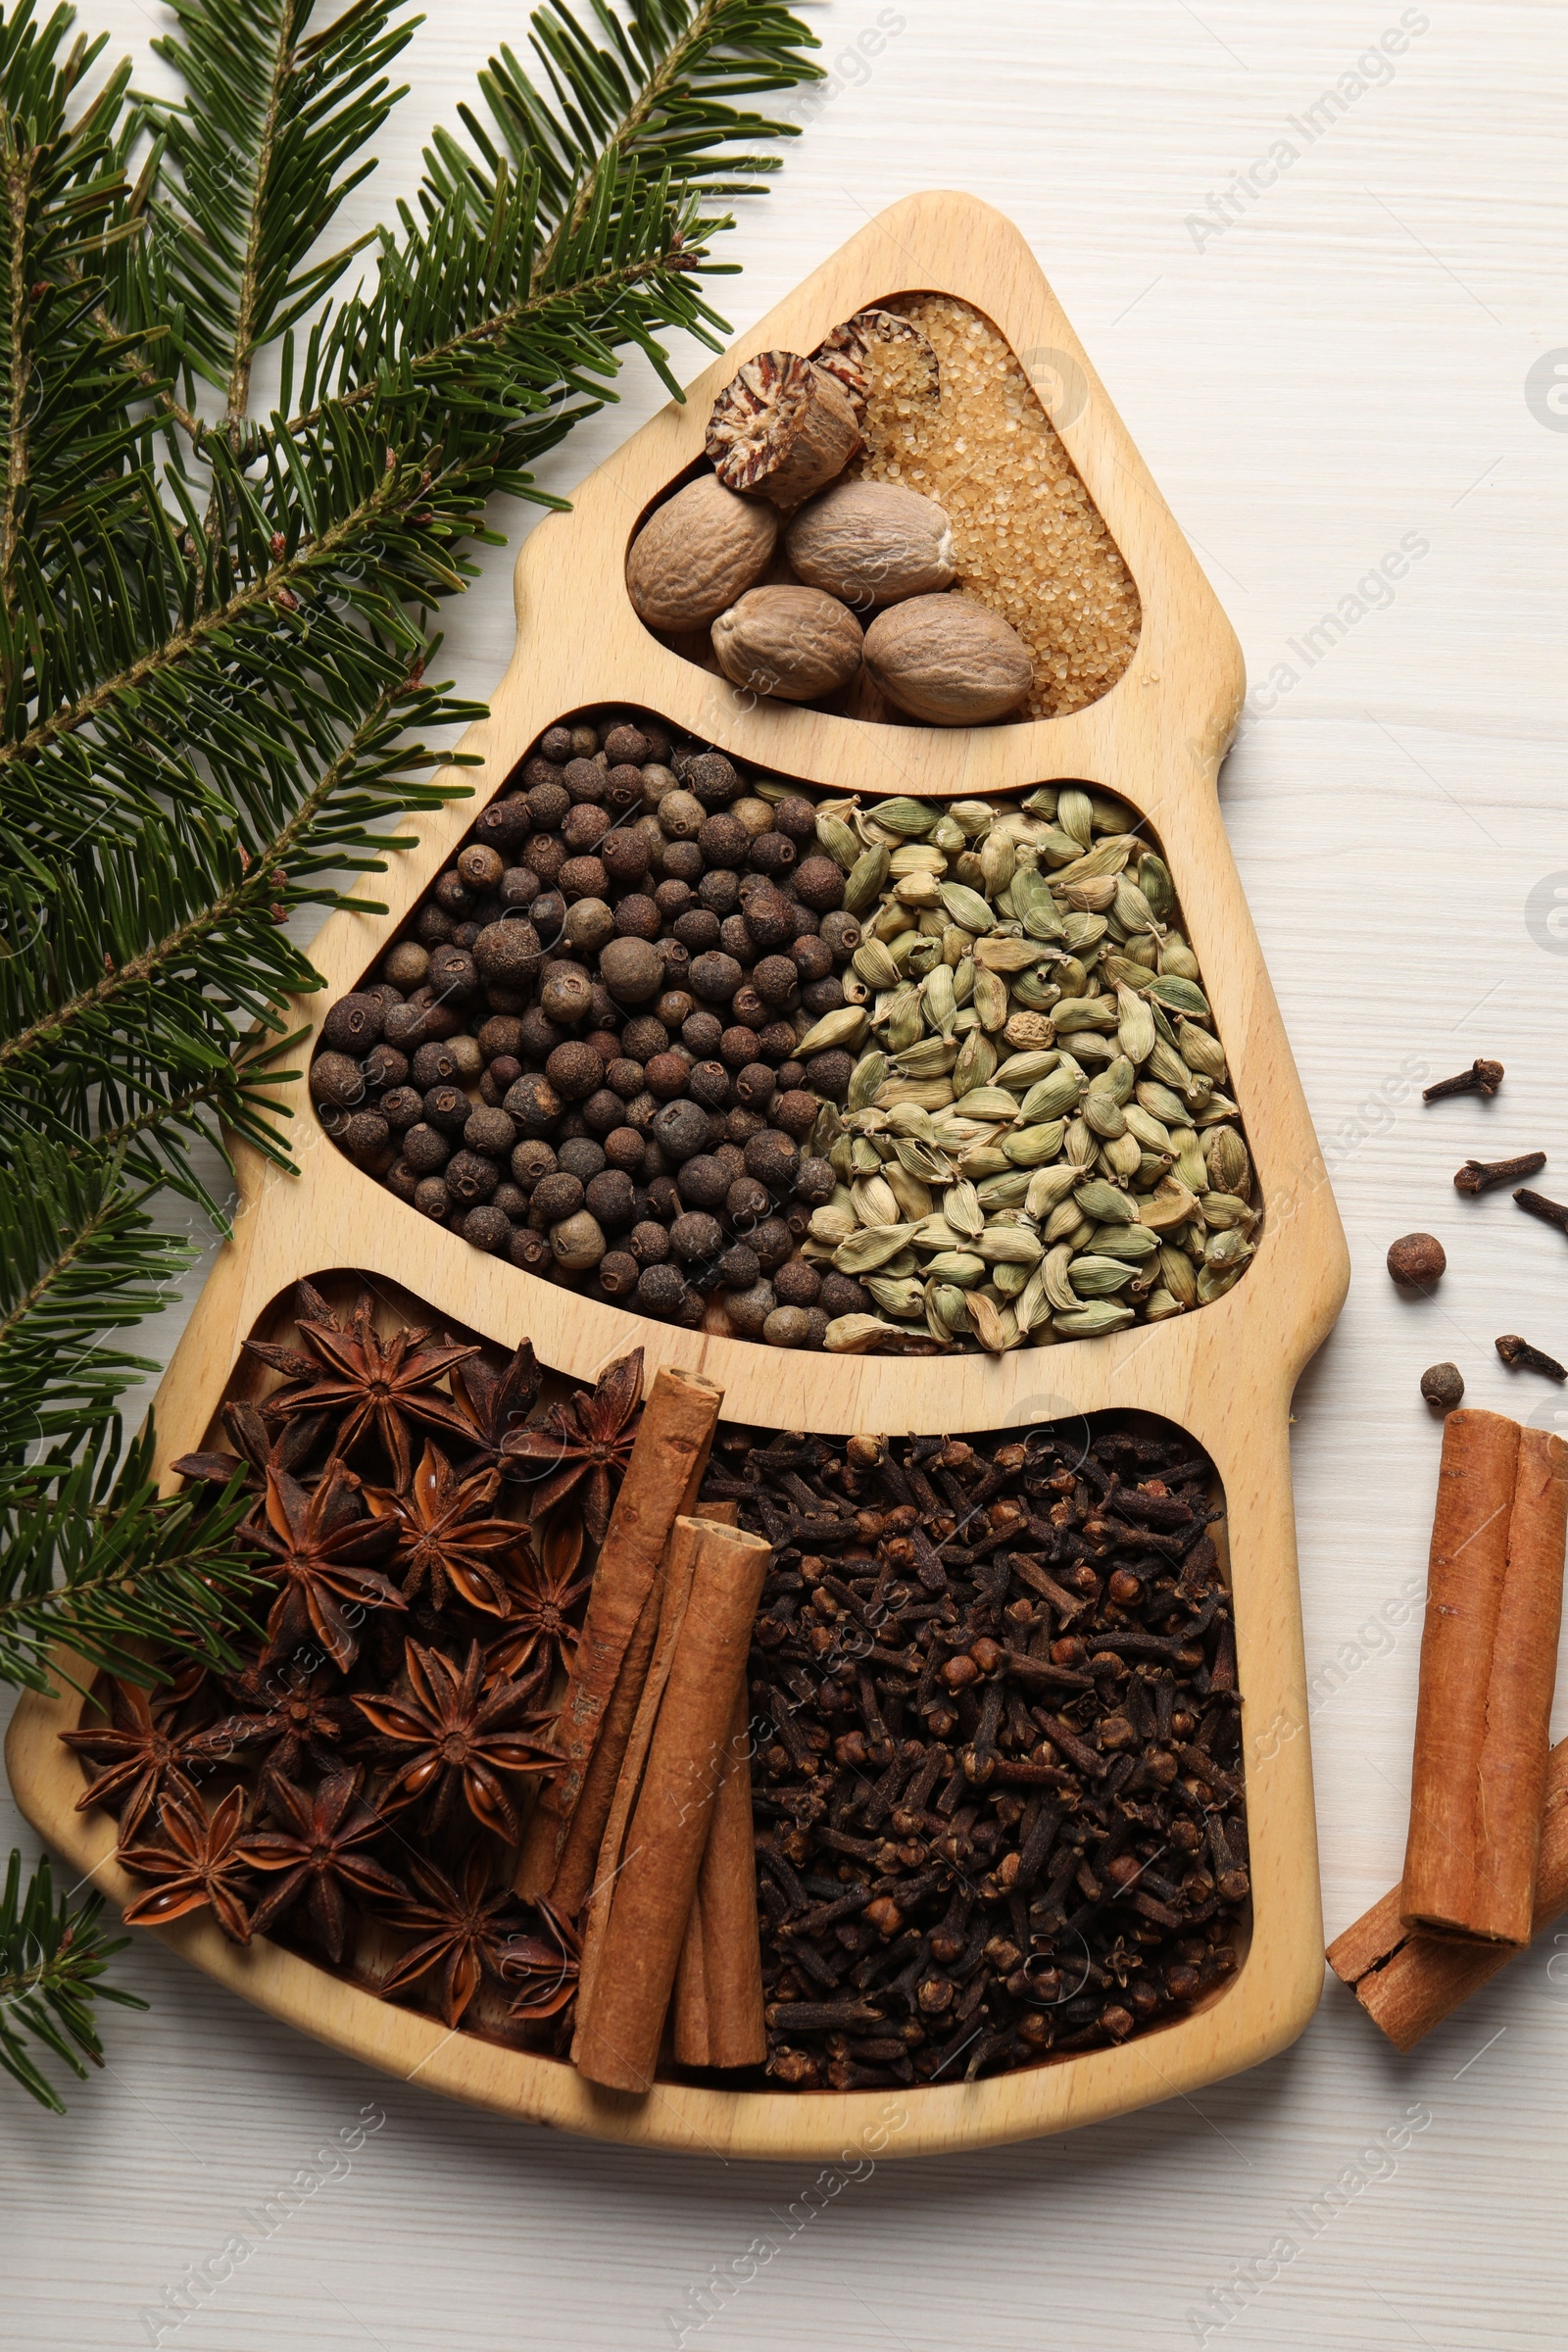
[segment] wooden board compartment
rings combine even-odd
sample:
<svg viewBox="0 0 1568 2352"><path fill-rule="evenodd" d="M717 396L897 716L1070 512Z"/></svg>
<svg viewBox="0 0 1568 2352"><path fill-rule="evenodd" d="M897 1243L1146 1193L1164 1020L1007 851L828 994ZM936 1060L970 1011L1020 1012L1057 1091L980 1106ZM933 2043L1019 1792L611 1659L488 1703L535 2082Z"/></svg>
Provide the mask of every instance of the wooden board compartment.
<svg viewBox="0 0 1568 2352"><path fill-rule="evenodd" d="M1258 1248L1245 1278L1226 1298L1170 1322L1000 1357L824 1358L675 1330L534 1280L410 1215L332 1148L299 1093L297 1178L241 1152L237 1217L156 1400L161 1461L197 1447L227 1387L241 1341L299 1274L345 1265L427 1299L440 1316L511 1348L524 1333L557 1370L587 1380L633 1345L722 1383L727 1418L767 1426L913 1433L1006 1428L1117 1405L1152 1412L1186 1429L1216 1462L1229 1505L1254 1912L1250 1952L1223 1998L1148 2038L992 2081L898 2093L902 2119L890 2130L882 2092L796 2094L665 2086L644 2101L595 2091L569 2070L532 2059L548 2079L515 2080L513 2056L380 2002L272 1946L234 1947L194 1920L164 1933L219 1980L337 2047L489 2108L633 2144L734 2155L825 2157L884 2132L883 2153L936 2153L1062 2130L1193 2089L1278 2052L1303 2029L1321 1989L1322 1946L1288 1441L1290 1395L1342 1304L1349 1269L1340 1223L1219 815L1214 780L1241 705L1244 671L1230 627L1024 242L1003 218L965 195L910 197L869 225L583 485L574 509L532 533L515 567L518 646L486 718L464 743L484 764L464 774L480 803L498 791L543 726L570 709L641 706L740 759L830 791L973 798L1076 777L1131 804L1161 836L1226 1052L1265 1211ZM619 583L632 523L699 452L709 405L743 357L771 346L809 351L831 325L898 285L953 293L992 318L1016 352L1057 354L1082 375L1083 404L1057 420L1063 441L1139 587L1144 626L1128 670L1101 700L1067 717L972 730L908 728L777 704L752 707L644 631ZM476 802L461 800L418 821L419 847L391 863L384 916L335 915L313 952L327 987L296 1007L310 1032L390 939L466 832ZM18 1798L35 1828L81 1871L98 1868L114 1842L111 1823L73 1812L79 1780L55 1736L76 1704L24 1697L6 1751Z"/></svg>

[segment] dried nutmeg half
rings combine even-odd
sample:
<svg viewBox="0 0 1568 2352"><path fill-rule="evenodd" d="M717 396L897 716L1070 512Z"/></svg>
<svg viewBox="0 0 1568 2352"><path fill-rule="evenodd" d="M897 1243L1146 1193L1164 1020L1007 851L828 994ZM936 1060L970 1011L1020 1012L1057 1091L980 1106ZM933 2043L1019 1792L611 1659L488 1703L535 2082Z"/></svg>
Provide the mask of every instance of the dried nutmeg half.
<svg viewBox="0 0 1568 2352"><path fill-rule="evenodd" d="M712 624L711 640L721 670L731 682L759 695L803 702L835 691L856 676L861 662L862 634L858 623L845 604L815 588L779 585L752 589Z"/></svg>
<svg viewBox="0 0 1568 2352"><path fill-rule="evenodd" d="M712 475L702 475L657 510L633 542L626 560L626 584L633 607L649 627L674 632L707 627L763 574L771 559L780 526L777 509L763 499L740 497Z"/></svg>
<svg viewBox="0 0 1568 2352"><path fill-rule="evenodd" d="M940 397L940 368L936 353L927 339L911 321L888 311L872 308L860 312L832 329L812 355L813 363L834 376L850 397L858 418L863 420L872 366L871 347L882 343L898 346L903 365L899 387L906 396L936 404Z"/></svg>
<svg viewBox="0 0 1568 2352"><path fill-rule="evenodd" d="M794 508L840 473L862 443L852 402L841 384L799 354L770 350L750 359L712 406L705 446L719 482L732 492L757 492L781 508Z"/></svg>

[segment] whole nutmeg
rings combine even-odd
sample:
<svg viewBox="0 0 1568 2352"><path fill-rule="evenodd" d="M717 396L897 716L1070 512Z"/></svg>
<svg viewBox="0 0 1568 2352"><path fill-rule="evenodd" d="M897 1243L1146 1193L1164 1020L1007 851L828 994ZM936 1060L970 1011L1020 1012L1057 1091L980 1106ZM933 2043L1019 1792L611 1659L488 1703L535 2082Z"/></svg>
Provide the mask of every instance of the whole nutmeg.
<svg viewBox="0 0 1568 2352"><path fill-rule="evenodd" d="M858 479L833 485L799 512L786 531L786 548L791 565L801 581L828 592L858 610L949 589L957 573L947 512L934 501L902 484Z"/></svg>
<svg viewBox="0 0 1568 2352"><path fill-rule="evenodd" d="M834 692L854 679L861 664L862 632L847 605L815 588L779 585L752 589L713 621L710 637L722 673L734 684L759 696L803 702Z"/></svg>
<svg viewBox="0 0 1568 2352"><path fill-rule="evenodd" d="M597 1266L606 1254L608 1246L603 1230L592 1214L584 1209L551 1228L549 1238L551 1250L557 1264L566 1272L586 1272Z"/></svg>
<svg viewBox="0 0 1568 2352"><path fill-rule="evenodd" d="M1413 1232L1397 1240L1390 1248L1387 1254L1388 1271L1395 1282L1407 1287L1434 1285L1446 1271L1446 1259L1443 1245L1432 1235Z"/></svg>
<svg viewBox="0 0 1568 2352"><path fill-rule="evenodd" d="M1003 618L972 596L950 594L915 597L881 612L865 632L864 659L872 682L897 707L913 716L937 725L975 725L998 719L1018 706L1033 682L1033 662L1022 641Z"/></svg>
<svg viewBox="0 0 1568 2352"><path fill-rule="evenodd" d="M655 512L633 541L626 560L625 576L632 607L649 627L674 632L705 628L767 570L780 527L778 510L764 499L744 497L725 487L714 475L705 475L688 484Z"/></svg>
<svg viewBox="0 0 1568 2352"><path fill-rule="evenodd" d="M1420 1381L1420 1393L1427 1402L1445 1413L1456 1408L1462 1401L1464 1394L1464 1381L1456 1366L1449 1361L1431 1365L1422 1375Z"/></svg>

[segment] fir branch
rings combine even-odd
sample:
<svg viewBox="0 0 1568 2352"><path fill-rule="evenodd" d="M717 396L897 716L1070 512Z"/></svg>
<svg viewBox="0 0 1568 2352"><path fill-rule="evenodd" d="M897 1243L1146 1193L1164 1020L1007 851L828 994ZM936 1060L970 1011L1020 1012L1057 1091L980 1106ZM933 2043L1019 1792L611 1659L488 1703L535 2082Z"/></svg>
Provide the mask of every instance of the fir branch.
<svg viewBox="0 0 1568 2352"><path fill-rule="evenodd" d="M110 1959L129 1943L129 1937L106 1938L99 1925L104 1899L95 1892L74 1908L64 1894L56 1904L48 1857L41 1858L23 1888L21 1853L13 1849L0 1901L0 2066L43 2107L63 2115L66 2104L38 2062L31 2043L62 2061L78 2080L86 2080L87 2065L102 2066L104 2058L93 2006L97 2000L145 2009L143 1999L102 1981Z"/></svg>

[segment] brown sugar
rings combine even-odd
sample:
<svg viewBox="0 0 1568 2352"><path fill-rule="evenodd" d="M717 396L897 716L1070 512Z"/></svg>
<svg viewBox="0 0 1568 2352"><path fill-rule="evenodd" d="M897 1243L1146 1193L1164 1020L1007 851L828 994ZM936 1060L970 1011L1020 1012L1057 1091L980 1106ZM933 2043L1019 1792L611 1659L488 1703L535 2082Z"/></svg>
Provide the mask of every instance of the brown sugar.
<svg viewBox="0 0 1568 2352"><path fill-rule="evenodd" d="M950 516L961 586L1005 618L1028 647L1034 662L1034 684L1020 718L1063 715L1095 702L1120 678L1137 645L1141 623L1139 591L1023 368L999 330L972 308L951 297L921 294L901 297L885 306L913 321L936 352L942 372L936 401L917 348L892 339L868 346L865 450L849 471L908 486L940 502Z"/></svg>

